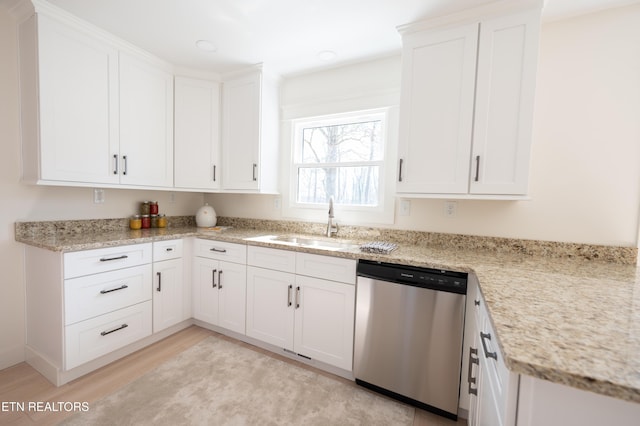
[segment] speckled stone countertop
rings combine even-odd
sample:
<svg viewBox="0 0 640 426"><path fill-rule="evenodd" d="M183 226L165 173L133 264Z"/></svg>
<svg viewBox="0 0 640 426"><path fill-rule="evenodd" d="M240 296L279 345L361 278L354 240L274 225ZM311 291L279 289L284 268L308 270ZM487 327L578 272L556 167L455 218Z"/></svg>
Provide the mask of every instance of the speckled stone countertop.
<svg viewBox="0 0 640 426"><path fill-rule="evenodd" d="M196 228L192 220L173 220L173 226L165 229L134 231L127 230L121 223L92 227L93 232L76 232L84 223L35 222L16 224L16 241L46 249L64 252L193 236L223 241L302 251L356 259L364 259L476 273L507 367L512 371L633 402L640 403L640 270L636 265L637 249L461 236L452 236L405 231L362 228L341 229L340 233L354 243L377 240L398 242L398 249L387 255L364 254L356 248L339 251L329 251L305 247L288 247L278 243L250 241L246 239L266 235L321 235L324 230L323 224L315 225L221 218L219 231Z"/></svg>

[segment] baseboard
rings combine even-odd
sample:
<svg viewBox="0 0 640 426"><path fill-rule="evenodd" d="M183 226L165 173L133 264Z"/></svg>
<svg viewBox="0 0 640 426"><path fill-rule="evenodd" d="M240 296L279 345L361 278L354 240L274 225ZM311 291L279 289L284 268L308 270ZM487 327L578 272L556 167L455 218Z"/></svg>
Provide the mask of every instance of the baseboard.
<svg viewBox="0 0 640 426"><path fill-rule="evenodd" d="M45 356L41 354L33 348L25 344L25 361L52 383L57 386L60 386L59 379L59 368Z"/></svg>

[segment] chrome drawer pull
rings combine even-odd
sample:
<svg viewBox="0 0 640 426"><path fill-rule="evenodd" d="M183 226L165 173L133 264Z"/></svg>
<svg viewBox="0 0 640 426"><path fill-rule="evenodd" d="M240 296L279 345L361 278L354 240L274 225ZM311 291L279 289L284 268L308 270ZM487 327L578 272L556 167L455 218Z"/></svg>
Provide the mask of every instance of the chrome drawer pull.
<svg viewBox="0 0 640 426"><path fill-rule="evenodd" d="M218 270L218 288L221 289L222 289L222 285L221 276L223 272L221 269L219 272Z"/></svg>
<svg viewBox="0 0 640 426"><path fill-rule="evenodd" d="M480 332L480 335L482 343L485 356L485 357L494 359L497 361L498 357L497 356L497 352L489 352L486 345L485 339L491 340L491 336L490 333L484 333Z"/></svg>
<svg viewBox="0 0 640 426"><path fill-rule="evenodd" d="M170 252L173 251L173 248L169 248L171 247L167 248L166 247L166 252Z"/></svg>
<svg viewBox="0 0 640 426"><path fill-rule="evenodd" d="M121 326L109 331L104 331L100 333L102 336L106 336L107 335L123 329L128 327L128 324L124 323L126 324L122 324Z"/></svg>
<svg viewBox="0 0 640 426"><path fill-rule="evenodd" d="M125 285L120 286L120 287L108 290L101 290L100 292L101 294L105 294L116 291L121 290L128 288L128 287L129 286Z"/></svg>
<svg viewBox="0 0 640 426"><path fill-rule="evenodd" d="M218 249L214 247L215 248L210 248L210 251L224 253L228 252L227 251L226 249Z"/></svg>
<svg viewBox="0 0 640 426"><path fill-rule="evenodd" d="M291 285L289 285L288 288L287 305L289 308L292 305L291 296L293 286Z"/></svg>
<svg viewBox="0 0 640 426"><path fill-rule="evenodd" d="M300 295L300 286L297 286L296 289L295 304L296 302L296 309L300 307L300 303L299 299Z"/></svg>
<svg viewBox="0 0 640 426"><path fill-rule="evenodd" d="M468 378L468 394L472 394L477 396L477 388L473 388L472 385L477 383L477 379L472 376L473 370L473 364L479 365L478 350L470 347L469 357Z"/></svg>
<svg viewBox="0 0 640 426"><path fill-rule="evenodd" d="M212 288L216 288L217 286L215 282L215 275L217 271L217 269L213 269L212 272Z"/></svg>
<svg viewBox="0 0 640 426"><path fill-rule="evenodd" d="M158 280L158 284L157 291L160 292L161 292L161 272L157 272Z"/></svg>
<svg viewBox="0 0 640 426"><path fill-rule="evenodd" d="M110 258L100 258L100 262L105 262L109 261L118 260L127 259L128 257L127 255L123 255L121 256Z"/></svg>

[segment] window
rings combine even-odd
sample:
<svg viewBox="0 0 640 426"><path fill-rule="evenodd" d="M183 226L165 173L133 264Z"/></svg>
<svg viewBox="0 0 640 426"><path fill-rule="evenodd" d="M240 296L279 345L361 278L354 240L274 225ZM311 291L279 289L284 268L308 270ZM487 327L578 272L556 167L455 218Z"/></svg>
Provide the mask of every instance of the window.
<svg viewBox="0 0 640 426"><path fill-rule="evenodd" d="M293 137L292 192L293 203L299 207L326 207L331 196L336 204L353 209L373 210L380 209L384 201L384 176L387 115L385 111L366 111L304 119L294 121Z"/></svg>

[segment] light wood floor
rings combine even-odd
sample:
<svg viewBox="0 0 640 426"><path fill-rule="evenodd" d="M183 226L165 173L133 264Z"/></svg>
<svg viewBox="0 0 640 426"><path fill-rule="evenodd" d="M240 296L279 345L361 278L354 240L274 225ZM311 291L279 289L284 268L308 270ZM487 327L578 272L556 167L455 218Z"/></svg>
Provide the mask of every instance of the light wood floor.
<svg viewBox="0 0 640 426"><path fill-rule="evenodd" d="M73 413L45 411L27 411L11 410L18 405L12 403L23 402L27 407L29 402L45 403L50 402L89 402L89 410L92 403L112 393L207 337L213 335L230 340L232 339L196 326L192 326L184 330L78 379L59 387L55 387L25 362L0 371L0 425L54 425ZM461 419L457 423L417 408L413 426L443 426L466 425L466 421ZM358 386L353 382L333 375L271 352L243 343L247 347L262 353L336 379L353 386Z"/></svg>

